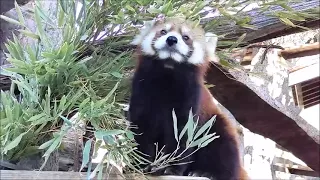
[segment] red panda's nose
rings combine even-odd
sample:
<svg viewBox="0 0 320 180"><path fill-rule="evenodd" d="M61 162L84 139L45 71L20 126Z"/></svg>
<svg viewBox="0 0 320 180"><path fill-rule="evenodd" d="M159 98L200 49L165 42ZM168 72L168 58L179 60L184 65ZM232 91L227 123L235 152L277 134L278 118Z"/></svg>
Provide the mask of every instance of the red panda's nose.
<svg viewBox="0 0 320 180"><path fill-rule="evenodd" d="M175 36L169 36L166 41L166 43L170 46L171 46L175 44L177 44L178 40Z"/></svg>

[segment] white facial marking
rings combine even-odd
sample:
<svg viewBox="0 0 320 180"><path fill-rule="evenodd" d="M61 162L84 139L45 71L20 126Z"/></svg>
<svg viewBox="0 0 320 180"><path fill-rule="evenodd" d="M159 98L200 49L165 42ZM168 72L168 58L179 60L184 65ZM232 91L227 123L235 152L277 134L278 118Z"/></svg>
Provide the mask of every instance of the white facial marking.
<svg viewBox="0 0 320 180"><path fill-rule="evenodd" d="M172 59L178 62L182 62L183 60L183 58L180 54L176 53L172 53L171 56Z"/></svg>
<svg viewBox="0 0 320 180"><path fill-rule="evenodd" d="M196 42L193 42L193 48L194 48L193 52L191 56L188 60L189 63L194 64L200 64L204 62L205 54L204 50L203 49L203 48L200 43Z"/></svg>
<svg viewBox="0 0 320 180"><path fill-rule="evenodd" d="M161 50L163 51L159 51L159 58L161 59L165 59L170 57L170 53L167 51Z"/></svg>
<svg viewBox="0 0 320 180"><path fill-rule="evenodd" d="M155 52L152 47L152 42L154 38L156 33L155 32L151 32L151 33L147 35L144 39L141 44L142 51L148 55L154 55L155 53Z"/></svg>
<svg viewBox="0 0 320 180"><path fill-rule="evenodd" d="M160 50L161 49L165 48L167 44L166 43L167 38L170 36L175 36L178 40L177 44L175 45L176 49L180 53L184 55L187 55L189 51L189 48L187 44L183 41L182 37L179 33L175 32L170 32L165 35L157 39L155 43L155 48Z"/></svg>

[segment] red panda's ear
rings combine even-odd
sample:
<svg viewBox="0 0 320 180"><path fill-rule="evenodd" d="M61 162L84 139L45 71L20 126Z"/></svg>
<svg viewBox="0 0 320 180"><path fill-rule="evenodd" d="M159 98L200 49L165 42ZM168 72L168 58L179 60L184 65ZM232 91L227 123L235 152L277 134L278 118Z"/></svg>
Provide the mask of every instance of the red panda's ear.
<svg viewBox="0 0 320 180"><path fill-rule="evenodd" d="M142 41L143 39L150 31L155 25L156 21L154 20L150 20L152 21L144 21L144 26L140 29L139 33L135 36L133 40L130 44L135 45L139 45Z"/></svg>
<svg viewBox="0 0 320 180"><path fill-rule="evenodd" d="M210 61L212 61L218 63L219 61L218 57L216 55L216 49L218 40L218 36L212 33L208 32L206 34L205 32L206 44L206 49L209 60Z"/></svg>

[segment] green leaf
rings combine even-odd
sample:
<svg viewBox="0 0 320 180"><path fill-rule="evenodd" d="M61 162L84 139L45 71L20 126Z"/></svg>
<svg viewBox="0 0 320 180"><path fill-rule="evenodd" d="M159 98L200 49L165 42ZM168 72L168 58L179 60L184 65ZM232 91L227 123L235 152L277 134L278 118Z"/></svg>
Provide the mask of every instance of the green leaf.
<svg viewBox="0 0 320 180"><path fill-rule="evenodd" d="M34 39L39 40L40 38L41 37L36 34L31 32L32 31L24 30L18 30L18 31L27 36Z"/></svg>
<svg viewBox="0 0 320 180"><path fill-rule="evenodd" d="M122 78L123 77L121 73L117 72L111 72L110 74L117 78Z"/></svg>
<svg viewBox="0 0 320 180"><path fill-rule="evenodd" d="M42 170L47 162L50 155L55 149L58 149L56 148L60 145L62 138L63 137L58 137L56 138L55 138L53 142L43 156L44 158L45 156L45 160L44 162L40 168L40 170Z"/></svg>
<svg viewBox="0 0 320 180"><path fill-rule="evenodd" d="M17 12L20 23L24 26L25 26L25 21L20 8L17 2L16 1L16 0L15 1L14 3L15 7L15 8Z"/></svg>
<svg viewBox="0 0 320 180"><path fill-rule="evenodd" d="M206 146L211 142L216 139L220 137L221 136L215 136L207 140L202 143L201 142L200 148L202 148Z"/></svg>
<svg viewBox="0 0 320 180"><path fill-rule="evenodd" d="M90 157L90 153L92 141L92 139L89 139L85 144L83 151L83 155L82 164L80 170L80 171L88 164Z"/></svg>
<svg viewBox="0 0 320 180"><path fill-rule="evenodd" d="M26 49L28 53L30 59L33 65L37 60L37 58L35 53L33 49L29 46L27 46Z"/></svg>
<svg viewBox="0 0 320 180"><path fill-rule="evenodd" d="M98 130L94 132L96 138L99 139L103 139L103 136L116 135L122 134L126 132L123 130L113 129L115 130Z"/></svg>
<svg viewBox="0 0 320 180"><path fill-rule="evenodd" d="M187 129L188 137L187 141L188 143L192 141L193 136L194 122L192 110L192 107L189 112L188 123L187 121L188 127Z"/></svg>
<svg viewBox="0 0 320 180"><path fill-rule="evenodd" d="M283 23L289 26L295 27L297 25L295 25L287 18L279 18Z"/></svg>
<svg viewBox="0 0 320 180"><path fill-rule="evenodd" d="M67 15L68 11L67 13L68 1L66 0L59 0L59 3L61 7L65 14L66 13Z"/></svg>
<svg viewBox="0 0 320 180"><path fill-rule="evenodd" d="M72 126L72 122L70 120L63 116L59 115L59 117L63 119L69 126Z"/></svg>
<svg viewBox="0 0 320 180"><path fill-rule="evenodd" d="M173 120L174 132L175 138L178 143L178 135L177 122L177 118L174 110L173 108L172 113Z"/></svg>
<svg viewBox="0 0 320 180"><path fill-rule="evenodd" d="M37 120L47 115L44 113L40 113L42 114L38 114L34 116L33 116L26 121L28 122L32 122Z"/></svg>
<svg viewBox="0 0 320 180"><path fill-rule="evenodd" d="M27 132L23 132L25 133L22 133L7 145L4 147L3 151L5 154L10 150L18 146L22 138Z"/></svg>
<svg viewBox="0 0 320 180"><path fill-rule="evenodd" d="M15 24L21 26L23 25L19 22L11 18L4 16L5 15L0 15L0 18L10 23Z"/></svg>
<svg viewBox="0 0 320 180"><path fill-rule="evenodd" d="M128 10L133 12L134 13L135 13L135 9L133 8L128 4L124 7L126 7L127 10L128 8Z"/></svg>
<svg viewBox="0 0 320 180"><path fill-rule="evenodd" d="M215 135L214 137L215 133L207 135L206 135L203 137L197 140L192 142L190 146L190 148L197 146L200 148L203 143L211 138L216 137Z"/></svg>
<svg viewBox="0 0 320 180"><path fill-rule="evenodd" d="M0 74L6 76L13 77L11 78L19 79L20 80L24 78L20 75L12 71L11 72L9 68L4 69L3 67L0 67Z"/></svg>
<svg viewBox="0 0 320 180"><path fill-rule="evenodd" d="M61 5L60 7L59 5L59 9L58 22L58 27L62 27L62 26L64 22L65 13L64 12Z"/></svg>
<svg viewBox="0 0 320 180"><path fill-rule="evenodd" d="M27 91L29 94L31 98L34 102L37 102L38 101L38 97L36 97L36 96L30 87L23 81L20 81L22 82L15 80L11 80L18 85L20 87L26 90L27 90Z"/></svg>
<svg viewBox="0 0 320 180"><path fill-rule="evenodd" d="M242 43L246 36L246 33L245 33L241 35L233 45L232 43L232 45L229 49L228 51L230 52L236 47L240 44Z"/></svg>
<svg viewBox="0 0 320 180"><path fill-rule="evenodd" d="M208 131L210 130L215 120L216 116L216 115L214 116L201 127L197 132L194 137L194 139L196 139L208 129Z"/></svg>
<svg viewBox="0 0 320 180"><path fill-rule="evenodd" d="M119 84L119 82L117 82L115 86L113 88L107 95L104 99L98 101L96 104L98 107L100 106L109 100L109 98L113 95Z"/></svg>
<svg viewBox="0 0 320 180"><path fill-rule="evenodd" d="M58 110L61 111L65 110L65 104L67 99L65 95L64 94L60 100L59 107L58 105Z"/></svg>
<svg viewBox="0 0 320 180"><path fill-rule="evenodd" d="M51 145L54 141L56 139L52 139L42 144L38 149L45 149Z"/></svg>
<svg viewBox="0 0 320 180"><path fill-rule="evenodd" d="M10 63L18 67L23 68L27 66L27 64L23 61L12 58L8 58L7 61L10 62L12 62Z"/></svg>
<svg viewBox="0 0 320 180"><path fill-rule="evenodd" d="M36 20L37 29L39 33L41 41L43 42L46 47L50 46L49 45L47 41L47 40L44 29L43 28L41 18L39 14L39 10L38 7L36 7L35 12L35 22Z"/></svg>
<svg viewBox="0 0 320 180"><path fill-rule="evenodd" d="M90 97L89 97L84 100L82 102L79 106L79 109L83 109L86 104L90 101Z"/></svg>

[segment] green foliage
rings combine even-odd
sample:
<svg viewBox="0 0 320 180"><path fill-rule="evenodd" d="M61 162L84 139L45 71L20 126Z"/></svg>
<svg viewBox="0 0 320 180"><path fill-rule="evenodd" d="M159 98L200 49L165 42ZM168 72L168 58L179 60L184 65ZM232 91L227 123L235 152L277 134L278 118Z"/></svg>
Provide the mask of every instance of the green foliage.
<svg viewBox="0 0 320 180"><path fill-rule="evenodd" d="M95 147L94 152L99 148L109 150L103 160L96 168L92 174L98 173L99 178L106 162L107 166L111 160L117 163L124 162L129 168L140 171L134 168L133 164L150 163L161 168L182 158L182 154L177 154L181 138L186 135L188 148L194 147L201 148L205 146L217 137L212 134L208 134L213 122L214 118L199 129L197 120L194 124L192 112L190 113L189 121L181 132L177 131L175 115L173 111L175 137L178 143L176 151L170 154L164 154L157 149L157 159L153 162L149 162L137 152L133 133L129 130L129 126L123 115L121 107L118 103L125 102L129 94L129 84L128 71L134 66L131 59L132 51L127 47L137 29L134 25L141 25L143 21L153 19L161 14L170 17L184 16L200 24L202 9L207 6L217 9L221 13L223 18L215 18L204 25L205 30L215 31L217 27L227 24L236 24L246 29L257 29L250 24L252 18L244 14L243 9L252 3L260 4L262 12L266 10L272 5L279 5L286 10L270 14L291 26L297 26L290 20L301 21L318 13L319 9L309 12L295 12L287 6L285 0L267 1L261 0L237 1L233 0L221 1L193 1L185 0L181 1L165 0L105 0L101 1L93 0L57 0L56 14L50 15L42 7L43 1L36 0L34 9L27 13L33 17L37 27L34 32L26 23L25 17L17 3L14 4L18 16L17 20L1 15L2 19L20 26L20 36L13 35L13 39L5 45L8 51L7 58L13 67L1 69L1 74L12 77L12 90L8 92L1 92L0 114L1 120L0 132L1 146L1 153L4 159L11 160L18 160L23 157L42 151L46 162L51 154L60 147L62 139L70 129L77 129L83 131L79 124L83 122L90 122L93 126L95 139L89 139L85 145L83 152L83 159L81 169L88 165L88 172L92 165L89 158L91 144ZM225 52L219 51L218 55L225 66L231 68L236 68L226 60L232 49L242 44L246 36L245 32L237 41L229 40L219 41L219 46L230 45L230 49ZM28 43L22 44L20 38L28 39ZM19 89L19 95L14 94L15 87ZM229 34L219 34L219 37L225 37Z"/></svg>
<svg viewBox="0 0 320 180"><path fill-rule="evenodd" d="M155 159L153 162L149 163L154 167L151 173L160 169L170 166L178 165L186 163L191 163L189 162L185 162L181 163L181 161L185 159L195 153L201 148L205 147L211 142L220 137L215 135L216 133L208 134L211 128L215 121L215 115L208 121L202 125L198 125L199 116L195 121L195 116L192 112L192 109L190 109L188 120L184 127L179 134L177 127L177 119L174 109L172 113L174 128L174 133L177 143L176 150L171 153L165 154L162 150L166 147L162 147L160 150L156 143L156 149ZM185 149L181 149L181 141L182 137L186 137L187 139L185 146ZM189 154L184 154L192 148L196 148ZM181 151L178 153L179 149Z"/></svg>

